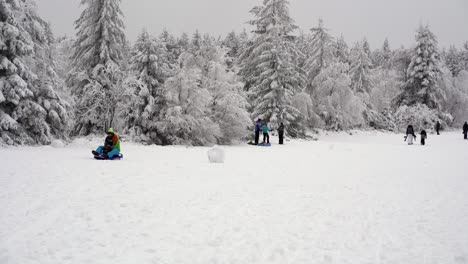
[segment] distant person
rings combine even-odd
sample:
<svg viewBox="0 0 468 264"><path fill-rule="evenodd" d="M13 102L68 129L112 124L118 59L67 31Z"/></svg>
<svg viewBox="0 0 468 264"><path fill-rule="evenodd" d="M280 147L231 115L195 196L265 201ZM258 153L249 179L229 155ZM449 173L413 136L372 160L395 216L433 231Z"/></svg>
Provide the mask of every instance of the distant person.
<svg viewBox="0 0 468 264"><path fill-rule="evenodd" d="M423 145L424 147L427 138L427 134L425 130L423 129L420 134L421 136L421 145Z"/></svg>
<svg viewBox="0 0 468 264"><path fill-rule="evenodd" d="M436 125L436 129L437 135L441 135L440 134L441 125L439 121L437 121Z"/></svg>
<svg viewBox="0 0 468 264"><path fill-rule="evenodd" d="M464 139L467 140L468 138L467 139L468 133L468 122L465 122L464 127L463 125L463 129Z"/></svg>
<svg viewBox="0 0 468 264"><path fill-rule="evenodd" d="M263 137L263 143L267 143L267 144L271 143L269 141L269 135L270 129L267 122L265 120L265 122L262 127Z"/></svg>
<svg viewBox="0 0 468 264"><path fill-rule="evenodd" d="M405 141L409 142L408 143L408 145L413 145L413 140L417 139L416 138L416 135L415 135L413 126L411 125L410 124L407 128L406 132Z"/></svg>
<svg viewBox="0 0 468 264"><path fill-rule="evenodd" d="M258 119L255 124L255 145L258 145L259 143L260 133L262 126L262 120L260 119Z"/></svg>
<svg viewBox="0 0 468 264"><path fill-rule="evenodd" d="M111 159L120 155L120 140L117 134L116 135L113 129L114 128L109 128L106 139L105 138L104 146L101 146L96 149L98 150L93 150L92 153L94 156L98 156L107 159Z"/></svg>
<svg viewBox="0 0 468 264"><path fill-rule="evenodd" d="M283 123L282 122L278 128L279 142L280 145L283 145L284 143L284 132L285 128Z"/></svg>

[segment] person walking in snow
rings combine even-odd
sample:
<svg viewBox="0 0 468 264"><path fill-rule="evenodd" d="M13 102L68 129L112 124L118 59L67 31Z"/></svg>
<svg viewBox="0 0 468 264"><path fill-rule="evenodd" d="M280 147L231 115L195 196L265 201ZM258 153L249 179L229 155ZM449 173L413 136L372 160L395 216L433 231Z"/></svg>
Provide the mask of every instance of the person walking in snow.
<svg viewBox="0 0 468 264"><path fill-rule="evenodd" d="M409 142L408 143L408 145L413 145L413 140L417 139L416 138L416 135L414 133L414 129L412 125L409 125L407 128L406 132L405 141Z"/></svg>
<svg viewBox="0 0 468 264"><path fill-rule="evenodd" d="M427 134L425 130L423 129L420 134L421 136L421 145L423 145L424 147L425 143L425 142L427 138Z"/></svg>
<svg viewBox="0 0 468 264"><path fill-rule="evenodd" d="M285 128L283 123L282 122L278 128L279 142L280 145L283 145L284 143L284 132Z"/></svg>
<svg viewBox="0 0 468 264"><path fill-rule="evenodd" d="M439 121L437 121L436 125L436 129L437 135L441 135L440 134L441 125Z"/></svg>
<svg viewBox="0 0 468 264"><path fill-rule="evenodd" d="M267 122L265 121L262 127L263 137L263 143L267 143L267 144L271 143L269 141L269 135L270 129Z"/></svg>
<svg viewBox="0 0 468 264"><path fill-rule="evenodd" d="M468 122L465 122L464 127L463 125L463 129L464 139L467 140L468 138Z"/></svg>
<svg viewBox="0 0 468 264"><path fill-rule="evenodd" d="M258 145L259 143L260 133L262 126L262 121L260 118L256 121L255 126L255 145Z"/></svg>
<svg viewBox="0 0 468 264"><path fill-rule="evenodd" d="M104 146L100 146L95 150L91 151L94 156L100 156L107 159L107 158L112 159L113 157L117 157L120 153L120 139L117 134L116 135L113 129L114 128L109 128L106 139L105 138Z"/></svg>

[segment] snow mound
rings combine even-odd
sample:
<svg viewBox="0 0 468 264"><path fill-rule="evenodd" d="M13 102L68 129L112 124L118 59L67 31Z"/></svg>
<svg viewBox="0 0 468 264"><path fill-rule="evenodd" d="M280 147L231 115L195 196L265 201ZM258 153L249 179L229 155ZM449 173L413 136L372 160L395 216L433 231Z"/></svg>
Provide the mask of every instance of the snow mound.
<svg viewBox="0 0 468 264"><path fill-rule="evenodd" d="M53 140L51 143L51 147L56 148L64 148L65 145L63 141L59 140Z"/></svg>
<svg viewBox="0 0 468 264"><path fill-rule="evenodd" d="M208 151L208 158L211 163L224 163L225 159L225 152L222 148L215 146L217 147L214 147Z"/></svg>

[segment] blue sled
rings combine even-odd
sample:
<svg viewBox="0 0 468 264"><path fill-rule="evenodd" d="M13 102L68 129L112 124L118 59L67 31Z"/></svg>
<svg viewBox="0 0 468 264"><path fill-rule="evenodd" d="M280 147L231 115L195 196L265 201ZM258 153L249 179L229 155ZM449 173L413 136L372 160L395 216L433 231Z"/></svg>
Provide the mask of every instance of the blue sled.
<svg viewBox="0 0 468 264"><path fill-rule="evenodd" d="M118 155L111 158L107 158L101 155L94 156L95 159L100 160L119 160L123 159L123 155L121 154Z"/></svg>
<svg viewBox="0 0 468 264"><path fill-rule="evenodd" d="M271 147L272 146L271 143L261 143L256 146L267 147Z"/></svg>

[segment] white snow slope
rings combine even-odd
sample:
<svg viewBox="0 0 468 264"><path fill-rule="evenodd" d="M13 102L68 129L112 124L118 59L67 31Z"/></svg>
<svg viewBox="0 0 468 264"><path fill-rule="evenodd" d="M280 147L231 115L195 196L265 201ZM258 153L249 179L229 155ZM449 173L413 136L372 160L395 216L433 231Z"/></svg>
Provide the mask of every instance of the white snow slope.
<svg viewBox="0 0 468 264"><path fill-rule="evenodd" d="M401 135L361 132L356 135L336 134L321 137L317 142L287 141L287 145L268 148L246 146L226 147L226 163L210 164L206 153L209 148L157 147L122 143L125 159L121 161L95 161L89 151L95 143L81 139L63 148L42 147L0 148L0 264L95 264L179 264L243 264L266 263L270 264L353 263L435 264L468 263L468 142L462 140L461 133L445 133L440 136L429 135L428 146L406 146Z"/></svg>

